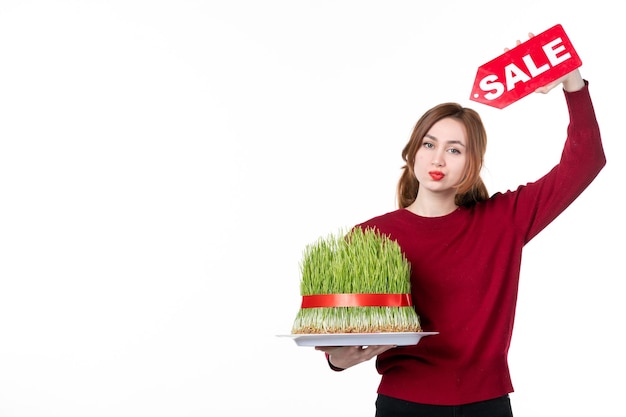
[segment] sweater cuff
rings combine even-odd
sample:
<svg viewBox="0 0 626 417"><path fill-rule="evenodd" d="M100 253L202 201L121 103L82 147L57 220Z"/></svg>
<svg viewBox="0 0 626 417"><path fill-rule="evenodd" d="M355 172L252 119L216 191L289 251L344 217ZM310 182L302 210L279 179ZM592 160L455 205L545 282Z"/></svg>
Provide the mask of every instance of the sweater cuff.
<svg viewBox="0 0 626 417"><path fill-rule="evenodd" d="M585 85L580 89L576 91L567 91L564 89L562 90L565 96L568 103L573 103L579 100L586 100L590 96L589 89L589 83L587 80L583 80Z"/></svg>

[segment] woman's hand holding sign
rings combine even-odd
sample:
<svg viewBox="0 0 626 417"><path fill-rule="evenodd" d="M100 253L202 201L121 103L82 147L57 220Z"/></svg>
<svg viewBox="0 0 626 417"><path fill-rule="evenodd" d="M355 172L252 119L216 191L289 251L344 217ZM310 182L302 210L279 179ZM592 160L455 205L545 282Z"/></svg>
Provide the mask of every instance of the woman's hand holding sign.
<svg viewBox="0 0 626 417"><path fill-rule="evenodd" d="M497 108L503 108L533 92L546 93L556 86L562 83L566 91L575 91L581 88L584 84L580 75L574 71L581 66L582 62L560 24L555 26L536 36L530 34L530 39L525 42L517 41L516 47L510 49L506 48L503 54L479 67L476 76L470 99Z"/></svg>

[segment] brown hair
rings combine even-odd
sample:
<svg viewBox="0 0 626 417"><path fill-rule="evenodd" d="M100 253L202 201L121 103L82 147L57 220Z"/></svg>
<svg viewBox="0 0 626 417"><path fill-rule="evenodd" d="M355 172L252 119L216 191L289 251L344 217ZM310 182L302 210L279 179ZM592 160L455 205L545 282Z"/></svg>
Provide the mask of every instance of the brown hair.
<svg viewBox="0 0 626 417"><path fill-rule="evenodd" d="M466 145L468 156L463 179L457 187L457 193L455 197L456 204L460 206L471 206L478 202L489 199L488 192L480 176L486 150L487 140L485 128L479 115L475 110L463 107L456 103L442 103L430 109L417 121L410 138L402 152L402 157L405 162L402 173L397 186L397 203L400 208L407 208L416 198L419 187L419 183L416 178L414 170L415 159L417 150L421 147L424 137L434 124L444 118L452 118L462 123L465 128L468 141Z"/></svg>

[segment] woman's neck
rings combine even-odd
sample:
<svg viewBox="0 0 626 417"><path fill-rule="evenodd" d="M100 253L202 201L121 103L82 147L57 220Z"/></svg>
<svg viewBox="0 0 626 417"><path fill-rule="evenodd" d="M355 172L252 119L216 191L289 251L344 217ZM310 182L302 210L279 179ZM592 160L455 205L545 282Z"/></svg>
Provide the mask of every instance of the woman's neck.
<svg viewBox="0 0 626 417"><path fill-rule="evenodd" d="M454 195L442 195L433 193L419 192L413 203L406 208L415 214L425 217L437 217L444 216L451 213L459 207L456 205Z"/></svg>

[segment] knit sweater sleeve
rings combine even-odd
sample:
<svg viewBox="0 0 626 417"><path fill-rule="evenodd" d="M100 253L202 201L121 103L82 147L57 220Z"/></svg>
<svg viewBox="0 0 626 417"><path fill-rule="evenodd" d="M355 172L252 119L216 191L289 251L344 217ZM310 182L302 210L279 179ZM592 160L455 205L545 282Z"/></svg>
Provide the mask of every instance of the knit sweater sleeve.
<svg viewBox="0 0 626 417"><path fill-rule="evenodd" d="M513 221L521 230L525 243L529 241L548 225L572 203L588 186L595 178L606 164L606 160L601 139L600 131L590 95L588 82L585 80L585 86L580 90L573 92L564 91L569 115L569 124L567 130L567 138L558 164L547 174L536 182L521 186L514 192L508 193L514 207Z"/></svg>

